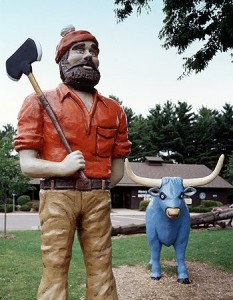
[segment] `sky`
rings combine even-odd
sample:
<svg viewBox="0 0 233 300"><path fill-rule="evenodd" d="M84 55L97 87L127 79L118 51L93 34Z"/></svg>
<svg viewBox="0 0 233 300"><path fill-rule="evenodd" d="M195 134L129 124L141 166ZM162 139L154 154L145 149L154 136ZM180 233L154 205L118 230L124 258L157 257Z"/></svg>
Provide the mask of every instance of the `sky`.
<svg viewBox="0 0 233 300"><path fill-rule="evenodd" d="M0 44L0 85L1 89L0 128L9 123L16 127L17 123L17 115L26 96L34 92L27 76L23 75L19 81L12 81L7 75L5 64L6 60L29 38L34 39L40 43L42 48L42 56L41 61L32 63L33 73L42 90L54 89L61 81L58 66L55 62L55 50L60 38L61 29L72 23L76 28L90 31L98 39L100 50L99 54L101 78L99 83L96 87L100 93L105 96L114 95L122 101L124 106L131 108L137 115L141 114L146 117L151 109L157 104L163 105L168 99L176 104L178 101L186 102L193 107L193 111L197 111L203 106L221 111L225 103L233 103L233 93L232 89L233 75L233 66L229 52L218 54L205 70L198 74L193 74L181 80L176 79L183 73L182 65L184 62L182 58L195 52L197 45L190 47L185 55L178 55L176 49L165 50L162 46L163 42L157 36L163 25L162 1L151 1L151 11L148 15L144 10L139 17L136 12L123 22L117 23L114 11L114 0L15 0L0 0L0 35L2 40Z"/></svg>

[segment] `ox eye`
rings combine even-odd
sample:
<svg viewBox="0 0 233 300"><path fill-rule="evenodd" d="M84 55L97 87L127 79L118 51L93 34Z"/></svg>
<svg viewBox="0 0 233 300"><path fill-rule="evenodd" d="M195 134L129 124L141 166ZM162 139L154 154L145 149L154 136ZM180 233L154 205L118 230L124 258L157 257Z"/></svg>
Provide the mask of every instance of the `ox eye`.
<svg viewBox="0 0 233 300"><path fill-rule="evenodd" d="M184 193L182 191L179 197L181 199L185 198L184 197Z"/></svg>
<svg viewBox="0 0 233 300"><path fill-rule="evenodd" d="M165 200L166 196L162 191L160 194L161 195L159 195L162 200Z"/></svg>

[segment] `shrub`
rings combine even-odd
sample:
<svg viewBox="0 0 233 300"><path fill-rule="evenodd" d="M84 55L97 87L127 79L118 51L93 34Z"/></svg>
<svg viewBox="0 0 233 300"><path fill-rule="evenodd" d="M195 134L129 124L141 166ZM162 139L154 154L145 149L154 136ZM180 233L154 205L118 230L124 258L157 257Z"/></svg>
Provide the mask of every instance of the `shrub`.
<svg viewBox="0 0 233 300"><path fill-rule="evenodd" d="M30 196L26 195L22 195L17 198L17 203L22 206L23 205L24 205L30 201L30 199L31 201Z"/></svg>
<svg viewBox="0 0 233 300"><path fill-rule="evenodd" d="M28 202L27 201L27 205L31 208L29 209L33 209L35 211L39 211L39 200L33 200Z"/></svg>
<svg viewBox="0 0 233 300"><path fill-rule="evenodd" d="M142 211L146 211L146 209L148 205L150 202L150 200L142 200L139 204L139 210Z"/></svg>
<svg viewBox="0 0 233 300"><path fill-rule="evenodd" d="M0 211L1 213L5 212L5 209L3 204L1 204L0 207Z"/></svg>
<svg viewBox="0 0 233 300"><path fill-rule="evenodd" d="M2 199L4 198L0 199L0 206L2 204L6 204L4 203L9 204L13 204L13 199L11 198Z"/></svg>
<svg viewBox="0 0 233 300"><path fill-rule="evenodd" d="M13 199L11 198L6 198L5 201L6 204L13 204Z"/></svg>
<svg viewBox="0 0 233 300"><path fill-rule="evenodd" d="M191 212L198 213L202 213L211 212L213 208L214 207L218 207L223 205L223 203L219 201L211 200L202 200L201 203L201 205L196 207L190 207L189 210Z"/></svg>
<svg viewBox="0 0 233 300"><path fill-rule="evenodd" d="M20 210L23 211L30 211L30 209L31 209L29 205L25 204L21 206Z"/></svg>
<svg viewBox="0 0 233 300"><path fill-rule="evenodd" d="M206 207L210 207L212 208L217 206L218 207L223 205L223 203L219 201L211 200L202 200L201 203L202 206Z"/></svg>
<svg viewBox="0 0 233 300"><path fill-rule="evenodd" d="M6 204L6 211L7 213L12 212L13 212L13 205L11 204ZM1 204L3 205L0 205L0 212L3 212L4 214L5 210L5 204Z"/></svg>
<svg viewBox="0 0 233 300"><path fill-rule="evenodd" d="M190 213L204 213L211 212L212 207L208 207L199 206L195 207L190 207L189 210Z"/></svg>

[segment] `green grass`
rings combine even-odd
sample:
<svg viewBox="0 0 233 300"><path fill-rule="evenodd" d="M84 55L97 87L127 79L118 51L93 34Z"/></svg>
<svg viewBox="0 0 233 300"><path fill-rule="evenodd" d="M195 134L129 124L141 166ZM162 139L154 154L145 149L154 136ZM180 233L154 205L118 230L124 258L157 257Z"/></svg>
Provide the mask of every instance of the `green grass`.
<svg viewBox="0 0 233 300"><path fill-rule="evenodd" d="M13 239L0 239L0 300L29 300L36 299L37 290L40 280L42 270L40 248L40 233L35 231L12 232L16 237ZM232 253L233 249L233 230L220 230L216 231L204 230L199 231L192 231L190 237L185 260L205 262L226 270L233 273ZM113 239L113 266L128 265L132 266L138 264L148 265L149 259L149 250L147 241L145 235L131 236ZM75 240L69 276L69 286L70 300L79 299L84 295L85 285L85 270L79 245ZM161 260L174 260L174 249L171 247L163 247L161 255ZM169 267L163 267L165 272L169 271ZM176 272L175 268L172 268L172 272Z"/></svg>

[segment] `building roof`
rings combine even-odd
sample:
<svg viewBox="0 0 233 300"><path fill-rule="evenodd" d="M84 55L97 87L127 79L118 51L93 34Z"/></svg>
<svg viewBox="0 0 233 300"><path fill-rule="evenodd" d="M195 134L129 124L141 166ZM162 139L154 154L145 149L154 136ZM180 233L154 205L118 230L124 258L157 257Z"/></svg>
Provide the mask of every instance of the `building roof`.
<svg viewBox="0 0 233 300"><path fill-rule="evenodd" d="M170 164L166 163L156 164L152 164L147 162L130 162L130 166L135 174L141 177L153 178L172 177L180 177L185 179L192 178L199 178L207 176L213 172L209 168L204 165L192 164ZM233 186L221 177L217 176L212 182L202 187L203 188L233 188ZM129 179L125 171L124 176L117 186L140 186Z"/></svg>

